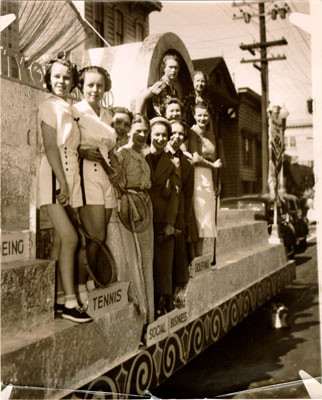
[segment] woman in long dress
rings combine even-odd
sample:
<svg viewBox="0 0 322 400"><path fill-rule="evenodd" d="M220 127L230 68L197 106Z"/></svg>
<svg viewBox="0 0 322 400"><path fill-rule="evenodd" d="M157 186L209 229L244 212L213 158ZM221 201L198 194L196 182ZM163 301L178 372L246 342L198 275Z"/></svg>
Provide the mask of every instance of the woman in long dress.
<svg viewBox="0 0 322 400"><path fill-rule="evenodd" d="M193 204L198 232L199 239L196 244L195 251L196 256L202 255L204 238L212 238L216 237L215 211L215 197L213 181L213 170L221 167L221 160L217 158L217 152L216 139L214 134L210 127L210 115L208 109L207 104L203 103L197 103L194 108L194 117L197 123L191 127L189 134L188 150L192 155L193 161L195 165L195 183L193 199Z"/></svg>
<svg viewBox="0 0 322 400"><path fill-rule="evenodd" d="M143 149L145 148L147 139L150 133L150 125L148 120L142 115L136 114L133 119L129 135L129 143L119 148L117 152L125 174L125 181L120 184L121 190L125 190L128 194L128 196L132 196L131 192L135 194L140 200L146 211L144 229L138 233L133 233L134 243L135 241L138 263L132 263L129 273L131 282L135 285L136 293L140 302L142 302L141 307L145 314L145 324L150 323L154 321L154 299L153 276L153 237L152 204L148 191L151 187L151 175L149 166L145 159ZM135 225L135 220L131 222ZM139 212L143 210L136 210Z"/></svg>

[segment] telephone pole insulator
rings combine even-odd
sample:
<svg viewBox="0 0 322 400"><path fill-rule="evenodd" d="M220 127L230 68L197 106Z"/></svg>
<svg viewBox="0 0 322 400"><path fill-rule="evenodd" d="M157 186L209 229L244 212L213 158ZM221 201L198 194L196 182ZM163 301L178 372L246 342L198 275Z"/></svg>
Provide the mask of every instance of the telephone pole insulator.
<svg viewBox="0 0 322 400"><path fill-rule="evenodd" d="M273 56L269 58L267 56L267 48L274 46L288 45L287 41L283 36L281 40L269 41L266 40L266 16L271 16L272 20L276 20L278 15L283 20L290 9L285 2L284 8L276 5L271 11L265 12L265 4L268 2L272 3L272 0L262 0L258 1L250 1L234 2L232 6L235 7L239 7L241 15L239 16L234 15L232 19L244 19L245 23L249 23L252 17L259 17L260 40L256 43L250 44L241 44L240 49L249 51L255 57L255 50L258 49L260 54L260 58L249 60L242 59L240 63L252 63L255 68L260 71L261 77L261 104L262 140L262 193L268 193L268 173L269 159L268 155L269 151L268 146L268 129L267 112L269 95L268 74L268 64L270 61L285 60L287 56L283 55ZM240 7L248 7L254 4L258 5L258 13L250 13L245 11ZM256 64L258 61L260 65Z"/></svg>

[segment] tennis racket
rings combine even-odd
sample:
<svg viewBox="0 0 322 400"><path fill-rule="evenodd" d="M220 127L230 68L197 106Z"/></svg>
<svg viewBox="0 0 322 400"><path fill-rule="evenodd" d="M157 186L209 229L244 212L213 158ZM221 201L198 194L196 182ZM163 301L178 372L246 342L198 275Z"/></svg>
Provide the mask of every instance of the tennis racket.
<svg viewBox="0 0 322 400"><path fill-rule="evenodd" d="M120 187L117 188L118 196L118 205L117 210L119 218L123 225L130 231L134 233L140 233L145 231L148 227L151 221L152 217L142 193L136 191L131 189L123 189ZM103 169L109 177L113 172L110 166L106 162L104 158L100 163Z"/></svg>
<svg viewBox="0 0 322 400"><path fill-rule="evenodd" d="M80 244L80 250L83 256L83 260L86 270L97 286L102 287L107 287L108 285L116 280L116 264L113 255L107 246L102 242L96 238L88 234L85 230L77 213L70 205L66 205L64 208L71 222L75 228L79 238ZM56 190L56 194L59 194L60 190Z"/></svg>

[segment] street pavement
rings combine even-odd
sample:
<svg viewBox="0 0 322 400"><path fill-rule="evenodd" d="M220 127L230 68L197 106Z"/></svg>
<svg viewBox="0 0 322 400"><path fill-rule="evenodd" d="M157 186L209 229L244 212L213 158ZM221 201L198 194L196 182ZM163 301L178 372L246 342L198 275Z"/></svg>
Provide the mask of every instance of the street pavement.
<svg viewBox="0 0 322 400"><path fill-rule="evenodd" d="M152 394L160 398L232 398L236 399L249 398L276 398L280 399L289 398L310 398L298 373L301 369L319 380L321 375L321 358L318 285L316 240L313 236L309 242L306 252L295 256L297 279L271 302L280 302L289 308L289 328L275 329L270 326L270 316L268 305L262 307L236 327L217 343L213 345L182 369L153 391Z"/></svg>

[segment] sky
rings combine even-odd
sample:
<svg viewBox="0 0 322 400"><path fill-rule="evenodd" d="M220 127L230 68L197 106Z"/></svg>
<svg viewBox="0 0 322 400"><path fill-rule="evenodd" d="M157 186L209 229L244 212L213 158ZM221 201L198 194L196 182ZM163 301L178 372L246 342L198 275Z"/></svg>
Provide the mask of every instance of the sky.
<svg viewBox="0 0 322 400"><path fill-rule="evenodd" d="M192 59L206 58L223 56L236 88L248 87L261 95L261 87L260 72L254 68L252 63L240 64L242 58L247 59L260 58L258 53L254 56L247 51L243 51L239 47L240 43L249 44L259 41L259 21L257 4L253 1L240 6L243 2L238 2L238 7L233 7L233 1L194 1L168 1L162 2L163 7L161 12L153 12L150 16L150 34L166 32L172 32L177 34L185 44ZM268 57L282 55L287 56L286 60L269 62L269 98L272 105L284 105L290 113L287 123L309 119L306 100L312 96L311 77L311 54L310 35L294 25L289 21L290 12L284 20L279 17L274 21L270 16L266 16L266 31L267 41L278 40L284 37L289 45L270 47L268 51ZM275 5L282 6L287 3L292 12L298 12L309 14L309 0L301 0L299 1L269 1L265 2L266 15ZM252 17L250 23L246 24L243 19L233 19L233 15L241 16L240 10L250 13Z"/></svg>

